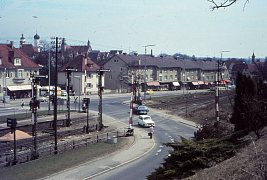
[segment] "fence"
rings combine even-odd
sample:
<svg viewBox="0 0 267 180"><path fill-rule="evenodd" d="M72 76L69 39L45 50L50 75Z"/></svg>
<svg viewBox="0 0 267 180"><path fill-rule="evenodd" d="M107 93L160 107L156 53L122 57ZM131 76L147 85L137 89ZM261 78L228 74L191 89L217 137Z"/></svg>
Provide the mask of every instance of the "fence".
<svg viewBox="0 0 267 180"><path fill-rule="evenodd" d="M82 147L86 147L96 143L117 143L118 139L122 137L126 136L126 131L124 130L123 130L114 131L106 133L99 133L94 135L86 136L82 138L76 139L70 139L64 138L59 141L57 145L57 152L58 154L63 153L70 150ZM28 142L24 141L18 142L17 145L16 150L17 148L16 157L16 162L14 162L14 158L13 145L11 142L9 147L1 147L0 150L1 154L0 155L0 167L5 167L13 165L19 163L24 163L32 160L33 151L32 150L32 141L30 140L26 141ZM55 152L54 148L55 148L53 140L51 137L39 137L38 139L41 143L38 144L37 153L38 151L38 157L39 159L51 156L55 154Z"/></svg>

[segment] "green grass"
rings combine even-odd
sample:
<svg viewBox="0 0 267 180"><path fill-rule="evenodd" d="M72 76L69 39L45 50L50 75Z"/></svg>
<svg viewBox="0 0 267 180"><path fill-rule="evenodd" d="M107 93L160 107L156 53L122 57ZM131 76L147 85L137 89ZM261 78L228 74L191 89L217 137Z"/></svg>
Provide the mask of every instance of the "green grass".
<svg viewBox="0 0 267 180"><path fill-rule="evenodd" d="M64 152L64 153L45 158L32 161L26 163L0 169L1 178L0 179L5 180L9 180L26 179L28 180L42 178L52 174L78 165L94 159L94 158L103 156L114 152L118 150L129 143L127 138L119 138L117 144L109 144L104 142L90 145L86 147L83 147Z"/></svg>

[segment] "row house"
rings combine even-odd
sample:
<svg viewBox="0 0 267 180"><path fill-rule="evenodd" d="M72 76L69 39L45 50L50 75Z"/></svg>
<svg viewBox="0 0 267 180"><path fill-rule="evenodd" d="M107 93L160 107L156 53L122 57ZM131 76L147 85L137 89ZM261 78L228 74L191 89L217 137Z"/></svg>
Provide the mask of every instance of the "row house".
<svg viewBox="0 0 267 180"><path fill-rule="evenodd" d="M116 54L107 60L107 62L103 65L104 69L109 69L112 71L105 73L105 88L108 89L120 91L129 91L129 83L130 85L133 78L136 83L151 89L176 89L181 87L181 85L188 84L196 85L198 86L206 84L211 84L217 80L218 74L218 62L219 64L219 80L229 80L229 73L225 64L220 62L209 60L182 60L176 59L170 56L162 57L156 57L149 55L130 55L123 53L125 54Z"/></svg>
<svg viewBox="0 0 267 180"><path fill-rule="evenodd" d="M29 58L21 49L17 48L14 47L13 42L9 43L11 44L0 44L0 95L2 99L3 100L11 98L17 98L30 97L31 95L31 81L30 77L31 73L36 72L37 76L39 73L40 66L38 65Z"/></svg>
<svg viewBox="0 0 267 180"><path fill-rule="evenodd" d="M70 81L70 90L72 90L76 95L83 94L96 94L98 91L98 80L99 82L98 76L98 72L100 68L100 67L89 58L85 55L78 55L72 60L67 63L63 66L61 68L59 72L58 73L58 84L62 89L66 89L67 83L67 74L66 69L72 69L70 76L69 83ZM104 82L104 77L102 80L103 84Z"/></svg>

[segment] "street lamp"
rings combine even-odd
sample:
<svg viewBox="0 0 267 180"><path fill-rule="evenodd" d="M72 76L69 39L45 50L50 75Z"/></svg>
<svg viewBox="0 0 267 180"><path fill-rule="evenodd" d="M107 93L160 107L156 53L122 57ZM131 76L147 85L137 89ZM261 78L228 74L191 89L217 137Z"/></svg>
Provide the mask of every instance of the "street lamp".
<svg viewBox="0 0 267 180"><path fill-rule="evenodd" d="M148 47L157 46L153 44L149 44L149 45L142 46L145 47L145 67L144 71L145 69L144 76L144 103L146 100L146 73L147 69L146 54L146 48Z"/></svg>
<svg viewBox="0 0 267 180"><path fill-rule="evenodd" d="M78 89L79 93L79 113L80 111L80 103L81 89L81 82L82 78L79 76L75 76L73 77L79 80L79 91Z"/></svg>
<svg viewBox="0 0 267 180"><path fill-rule="evenodd" d="M217 84L216 82L217 85L215 98L216 110L215 109L216 113L215 111L216 116L216 120L219 121L219 86L220 70L220 60L222 61L222 54L224 53L231 52L229 51L220 51L221 55L221 59L219 59L218 60L217 67L218 65L217 80L216 79Z"/></svg>

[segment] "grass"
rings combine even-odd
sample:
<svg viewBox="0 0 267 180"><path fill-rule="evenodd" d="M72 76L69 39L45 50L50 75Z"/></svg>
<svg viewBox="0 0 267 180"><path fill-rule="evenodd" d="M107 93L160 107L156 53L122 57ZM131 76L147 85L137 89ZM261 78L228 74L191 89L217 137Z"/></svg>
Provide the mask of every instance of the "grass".
<svg viewBox="0 0 267 180"><path fill-rule="evenodd" d="M17 165L0 169L1 179L4 180L8 180L27 179L27 180L43 178L52 174L78 165L94 159L98 157L102 157L106 155L114 152L128 145L133 142L133 137L129 137L125 138L119 138L117 144L110 144L102 142L103 143L93 144L86 147L79 148L56 155L42 159L40 159Z"/></svg>

